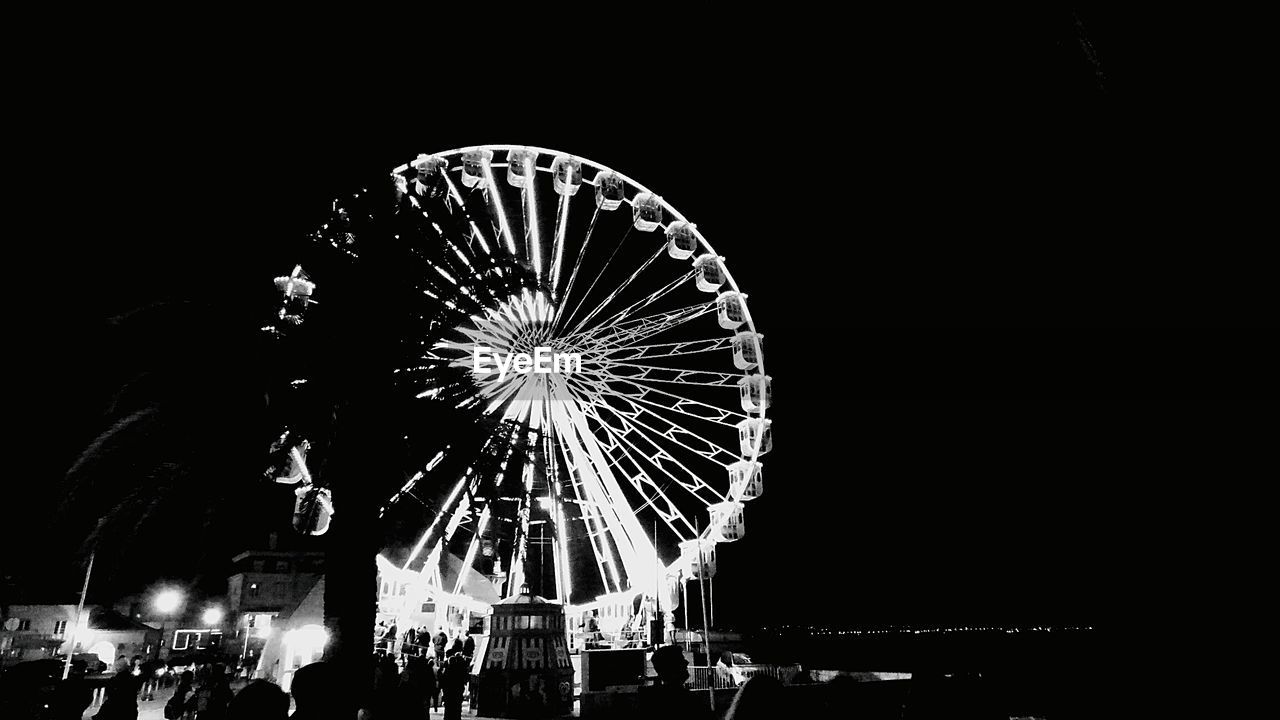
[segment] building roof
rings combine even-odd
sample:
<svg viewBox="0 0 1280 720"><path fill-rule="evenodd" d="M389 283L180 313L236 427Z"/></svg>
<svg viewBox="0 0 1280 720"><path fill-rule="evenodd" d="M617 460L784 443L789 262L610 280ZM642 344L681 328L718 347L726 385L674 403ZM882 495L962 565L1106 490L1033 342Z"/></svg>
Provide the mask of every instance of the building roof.
<svg viewBox="0 0 1280 720"><path fill-rule="evenodd" d="M109 608L101 607L91 607L89 611L89 627L95 630L104 631L131 631L156 632L157 629L128 617L120 614Z"/></svg>
<svg viewBox="0 0 1280 720"><path fill-rule="evenodd" d="M467 567L462 585L462 592L469 597L491 605L500 601L500 596L492 582L473 568ZM451 588L455 586L459 575L463 569L463 559L451 553L445 553L441 568L441 578L446 588Z"/></svg>

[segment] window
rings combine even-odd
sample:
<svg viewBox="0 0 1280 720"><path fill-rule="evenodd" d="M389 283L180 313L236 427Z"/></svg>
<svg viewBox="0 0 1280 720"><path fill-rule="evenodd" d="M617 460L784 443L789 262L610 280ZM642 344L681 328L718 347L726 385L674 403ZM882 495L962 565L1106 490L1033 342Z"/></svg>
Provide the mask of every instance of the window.
<svg viewBox="0 0 1280 720"><path fill-rule="evenodd" d="M435 613L435 602L425 602L422 605L421 613Z"/></svg>
<svg viewBox="0 0 1280 720"><path fill-rule="evenodd" d="M31 619L18 619L16 631L26 631L30 630L31 626Z"/></svg>
<svg viewBox="0 0 1280 720"><path fill-rule="evenodd" d="M249 593L250 597L259 597L260 593L259 583L250 583L249 588Z"/></svg>
<svg viewBox="0 0 1280 720"><path fill-rule="evenodd" d="M254 572L263 572L265 569L265 561L261 560L255 560L252 565Z"/></svg>
<svg viewBox="0 0 1280 720"><path fill-rule="evenodd" d="M68 621L64 620L54 622L53 636L55 639L64 637Z"/></svg>

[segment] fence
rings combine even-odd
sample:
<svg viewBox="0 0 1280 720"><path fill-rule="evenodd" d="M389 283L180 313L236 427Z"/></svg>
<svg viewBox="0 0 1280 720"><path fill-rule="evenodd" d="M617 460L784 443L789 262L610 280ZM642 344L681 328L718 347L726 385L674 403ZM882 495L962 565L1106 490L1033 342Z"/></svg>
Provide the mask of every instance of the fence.
<svg viewBox="0 0 1280 720"><path fill-rule="evenodd" d="M792 679L802 670L799 664L779 665L751 664L753 665L735 665L730 668L723 665L710 666L689 666L690 678L688 685L691 689L705 690L711 687L713 682L715 688L734 688L752 677L762 675L774 678L785 684L790 684Z"/></svg>
<svg viewBox="0 0 1280 720"><path fill-rule="evenodd" d="M699 690L707 690L713 686L718 689L737 687L737 683L733 677L721 671L717 671L717 667L691 666L687 669L691 675L687 684L690 689Z"/></svg>

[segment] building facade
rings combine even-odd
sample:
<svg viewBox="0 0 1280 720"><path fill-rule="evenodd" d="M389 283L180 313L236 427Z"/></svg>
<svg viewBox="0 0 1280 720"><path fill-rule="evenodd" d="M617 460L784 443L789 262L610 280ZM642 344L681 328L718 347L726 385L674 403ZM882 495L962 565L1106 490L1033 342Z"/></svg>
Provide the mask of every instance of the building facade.
<svg viewBox="0 0 1280 720"><path fill-rule="evenodd" d="M110 667L121 655L127 659L136 656L151 657L159 646L161 635L160 630L120 614L110 608L87 604L80 625L76 624L77 606L73 604L50 605L11 605L0 629L0 661L5 667L22 662L62 656L68 653L95 655Z"/></svg>
<svg viewBox="0 0 1280 720"><path fill-rule="evenodd" d="M234 624L235 647L244 664L255 667L271 635L286 623L316 586L323 576L323 552L277 550L271 549L244 552L233 558L233 570L227 585L228 622Z"/></svg>

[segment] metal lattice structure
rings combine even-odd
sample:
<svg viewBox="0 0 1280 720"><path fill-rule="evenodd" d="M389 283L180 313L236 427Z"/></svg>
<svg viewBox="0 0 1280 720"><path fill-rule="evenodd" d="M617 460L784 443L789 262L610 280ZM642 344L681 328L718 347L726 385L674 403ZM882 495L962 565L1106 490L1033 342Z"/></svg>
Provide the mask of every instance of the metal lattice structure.
<svg viewBox="0 0 1280 720"><path fill-rule="evenodd" d="M663 199L624 174L582 158L539 148L495 145L424 155L393 170L398 211L425 249L420 291L443 307L439 314L422 317L423 336L433 339L397 375L416 397L486 416L495 429L481 448L443 448L391 500L392 505L428 486L448 488L434 506L435 515L407 556L395 559L396 576L383 598L407 614L423 599L482 612L491 604L466 588L471 571L495 581L495 593L508 598L525 585L576 610L628 605L642 592L670 607L680 581L695 573L700 548L714 569L714 545L744 536L744 504L762 494L761 461L773 443L767 415L771 394L761 341L746 301L725 262L694 224ZM438 477L441 461L458 452L475 456L454 478ZM353 241L352 234L329 233L340 250ZM462 559L462 570L447 571L446 552Z"/></svg>

